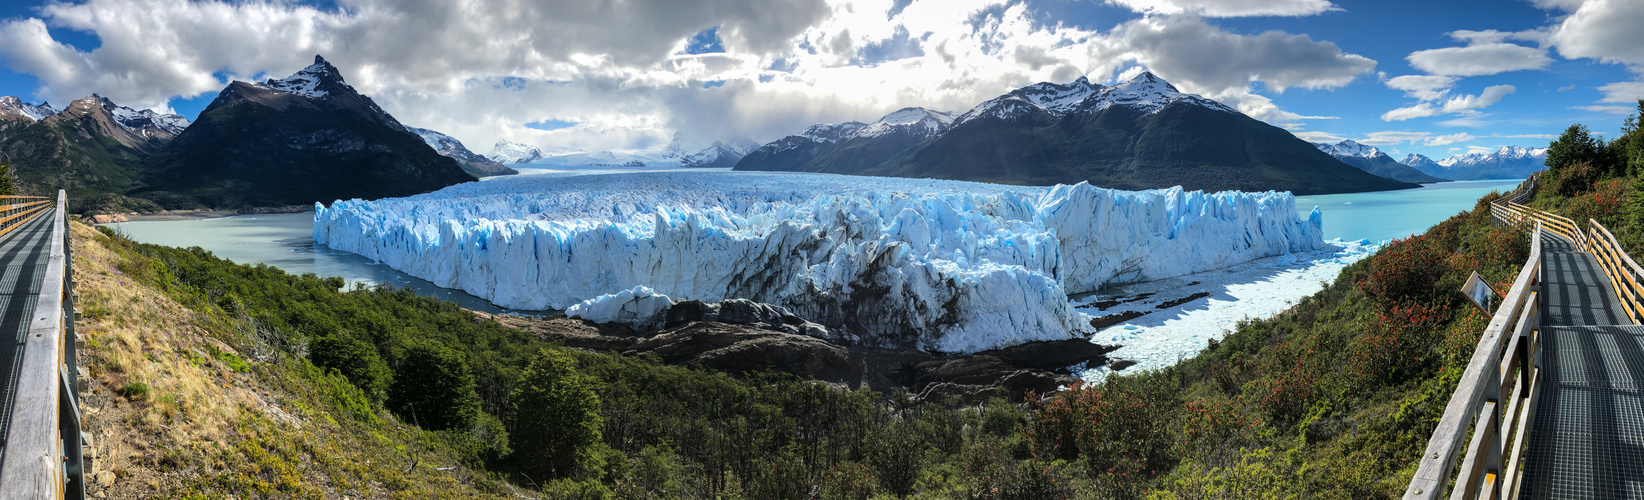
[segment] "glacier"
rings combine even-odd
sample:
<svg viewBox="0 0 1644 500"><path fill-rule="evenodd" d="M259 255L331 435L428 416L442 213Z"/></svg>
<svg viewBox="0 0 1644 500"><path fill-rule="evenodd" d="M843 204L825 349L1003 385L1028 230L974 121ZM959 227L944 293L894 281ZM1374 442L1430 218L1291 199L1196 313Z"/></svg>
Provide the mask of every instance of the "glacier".
<svg viewBox="0 0 1644 500"><path fill-rule="evenodd" d="M1146 281L1220 268L1258 258L1323 249L1321 216L1316 209L1304 220L1289 193L1197 192L1178 188L1134 192L1100 188L1084 184L1034 188L953 181L722 171L537 175L464 184L413 197L315 204L314 241L370 258L409 274L516 309L621 308L639 295L710 301L743 298L779 306L828 328L830 340L873 346L967 353L1038 340L1065 339L1088 331L1088 317L1074 309L1066 296L1120 284Z"/></svg>

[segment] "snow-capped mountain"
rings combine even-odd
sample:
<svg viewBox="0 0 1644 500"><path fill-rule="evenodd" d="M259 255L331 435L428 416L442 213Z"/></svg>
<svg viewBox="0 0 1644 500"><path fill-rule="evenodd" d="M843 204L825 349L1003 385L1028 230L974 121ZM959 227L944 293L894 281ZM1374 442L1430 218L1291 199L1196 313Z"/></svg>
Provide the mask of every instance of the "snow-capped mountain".
<svg viewBox="0 0 1644 500"><path fill-rule="evenodd" d="M1412 153L1399 160L1401 164L1425 171L1435 171L1444 167L1424 155Z"/></svg>
<svg viewBox="0 0 1644 500"><path fill-rule="evenodd" d="M1156 113L1171 104L1182 101L1221 111L1238 112L1232 108L1215 101L1192 94L1182 93L1172 85L1149 72L1144 72L1129 80L1112 86L1095 84L1082 77L1067 85L1040 83L1021 88L981 104L955 119L954 125L985 117L998 118L1016 118L1032 112L1043 112L1058 118L1076 111L1089 112L1101 111L1113 106L1123 106L1145 114Z"/></svg>
<svg viewBox="0 0 1644 500"><path fill-rule="evenodd" d="M734 165L736 170L796 171L805 169L807 164L832 145L868 125L855 121L838 123L813 125L801 133L785 137L764 145L747 154Z"/></svg>
<svg viewBox="0 0 1644 500"><path fill-rule="evenodd" d="M1529 148L1514 146L1505 146L1495 151L1487 153L1480 152L1453 156L1436 162L1422 155L1409 155L1400 162L1434 175L1459 180L1518 179L1527 177L1535 172L1545 169L1547 148Z"/></svg>
<svg viewBox="0 0 1644 500"><path fill-rule="evenodd" d="M798 136L819 143L832 143L844 138L867 125L856 121L850 121L841 123L827 124L815 124L803 132Z"/></svg>
<svg viewBox="0 0 1644 500"><path fill-rule="evenodd" d="M875 137L897 133L903 133L928 138L942 133L953 123L955 118L953 114L916 107L908 107L891 113L873 123L858 129L850 134L853 137Z"/></svg>
<svg viewBox="0 0 1644 500"><path fill-rule="evenodd" d="M1382 151L1375 147L1361 144L1351 140L1345 140L1337 144L1321 143L1313 143L1317 148L1326 153L1338 157L1349 156L1353 157L1372 158L1385 155Z"/></svg>
<svg viewBox="0 0 1644 500"><path fill-rule="evenodd" d="M1117 189L1150 189L1181 185L1189 189L1287 190L1302 194L1342 193L1409 188L1415 185L1377 176L1346 165L1286 131L1251 118L1217 101L1184 92L1148 71L1109 87L1081 78L1067 84L1035 83L985 101L947 122L945 113L914 109L900 110L869 126L854 122L817 126L762 146L737 164L736 170L818 172L863 175L948 179L1014 184L1073 184L1082 181ZM885 133L897 127L909 133ZM1402 171L1389 157L1384 162Z"/></svg>
<svg viewBox="0 0 1644 500"><path fill-rule="evenodd" d="M1548 148L1528 148L1513 146L1504 146L1493 153L1472 153L1464 155L1456 155L1436 163L1447 168L1464 168L1485 165L1538 159L1544 161Z"/></svg>
<svg viewBox="0 0 1644 500"><path fill-rule="evenodd" d="M94 99L115 118L120 125L134 132L148 136L163 134L168 138L178 136L191 123L187 119L175 114L166 114L158 113L148 109L138 110L118 105L106 98L93 93L87 100Z"/></svg>
<svg viewBox="0 0 1644 500"><path fill-rule="evenodd" d="M1374 146L1364 145L1348 139L1336 144L1322 143L1312 143L1319 150L1336 158L1344 163L1379 176L1400 181L1421 183L1442 182L1446 179L1433 176L1399 163Z"/></svg>
<svg viewBox="0 0 1644 500"><path fill-rule="evenodd" d="M0 116L15 116L27 118L32 121L39 121L58 112L49 102L44 102L38 105L23 102L20 98L13 96L0 97Z"/></svg>
<svg viewBox="0 0 1644 500"><path fill-rule="evenodd" d="M313 63L289 77L258 82L232 81L182 134L145 160L143 167L150 173L144 195L161 196L171 204L191 199L202 205L232 207L327 203L340 199L408 196L475 179L454 159L438 154L423 139L347 83L338 69L318 55Z"/></svg>
<svg viewBox="0 0 1644 500"><path fill-rule="evenodd" d="M336 69L317 56L315 62L309 66L288 77L281 79L270 79L263 83L268 87L277 90L306 97L318 99L328 97L331 93L326 89L322 88L322 83L333 80L341 82L341 78Z"/></svg>
<svg viewBox="0 0 1644 500"><path fill-rule="evenodd" d="M751 152L760 147L759 144L745 138L729 142L715 141L710 145L699 152L678 157L680 166L694 168L727 168L734 167L737 162Z"/></svg>
<svg viewBox="0 0 1644 500"><path fill-rule="evenodd" d="M518 172L486 157L473 152L467 148L459 141L453 137L433 130L411 127L410 130L420 136L429 146L442 155L455 159L462 166L463 170L476 177L517 174Z"/></svg>
<svg viewBox="0 0 1644 500"><path fill-rule="evenodd" d="M494 146L492 152L486 156L493 161L506 165L534 163L541 160L547 156L542 150L536 147L506 140L499 140Z"/></svg>

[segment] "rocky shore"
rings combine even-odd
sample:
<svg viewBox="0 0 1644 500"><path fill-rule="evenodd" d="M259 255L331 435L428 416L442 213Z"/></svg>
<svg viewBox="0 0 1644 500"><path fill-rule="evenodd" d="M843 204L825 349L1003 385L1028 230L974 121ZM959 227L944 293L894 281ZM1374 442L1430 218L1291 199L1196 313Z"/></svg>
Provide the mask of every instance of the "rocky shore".
<svg viewBox="0 0 1644 500"><path fill-rule="evenodd" d="M954 398L963 403L977 403L999 394L1018 402L1030 392L1045 394L1080 380L1066 368L1082 363L1092 366L1114 362L1104 355L1115 347L1098 345L1081 338L1029 343L967 355L938 355L915 350L897 350L840 345L815 336L819 326L788 315L773 314L771 308L745 301L710 303L683 300L669 309L667 321L654 331L638 331L624 324L592 322L558 315L543 317L474 313L571 348L636 356L651 355L670 365L699 366L736 373L770 370L806 377L854 389L867 388L883 392L903 387L920 399Z"/></svg>

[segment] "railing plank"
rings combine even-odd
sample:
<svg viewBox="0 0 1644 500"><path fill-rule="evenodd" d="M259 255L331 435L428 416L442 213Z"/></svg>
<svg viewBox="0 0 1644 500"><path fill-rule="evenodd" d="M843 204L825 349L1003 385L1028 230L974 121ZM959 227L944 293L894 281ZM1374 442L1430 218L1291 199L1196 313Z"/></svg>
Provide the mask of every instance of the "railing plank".
<svg viewBox="0 0 1644 500"><path fill-rule="evenodd" d="M4 459L0 463L0 498L9 499L61 498L65 490L60 426L61 370L63 364L63 306L66 267L63 211L67 197L60 194L52 227L49 255L36 307L29 323L6 443Z"/></svg>

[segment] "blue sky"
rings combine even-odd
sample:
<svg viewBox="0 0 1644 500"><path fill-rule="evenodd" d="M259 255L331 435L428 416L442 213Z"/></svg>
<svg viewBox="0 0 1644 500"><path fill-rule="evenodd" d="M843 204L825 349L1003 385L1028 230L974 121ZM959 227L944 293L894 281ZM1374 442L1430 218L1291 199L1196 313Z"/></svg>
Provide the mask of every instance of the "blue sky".
<svg viewBox="0 0 1644 500"><path fill-rule="evenodd" d="M1108 84L1148 68L1185 90L1214 98L1312 141L1360 140L1396 154L1419 152L1436 158L1506 145L1541 146L1572 122L1612 134L1644 91L1643 2L1560 0L1447 2L1282 0L629 0L614 10L615 0L523 2L484 0L421 3L369 0L228 3L166 0L90 0L56 4L13 2L0 7L0 94L62 103L95 91L125 105L197 115L229 80L285 76L323 53L356 86L408 124L445 131L483 153L500 139L552 148L639 149L660 147L676 135L695 143L743 137L767 142L817 122L868 121L906 105L960 111L1010 89L1038 81L1069 81L1080 75Z"/></svg>

